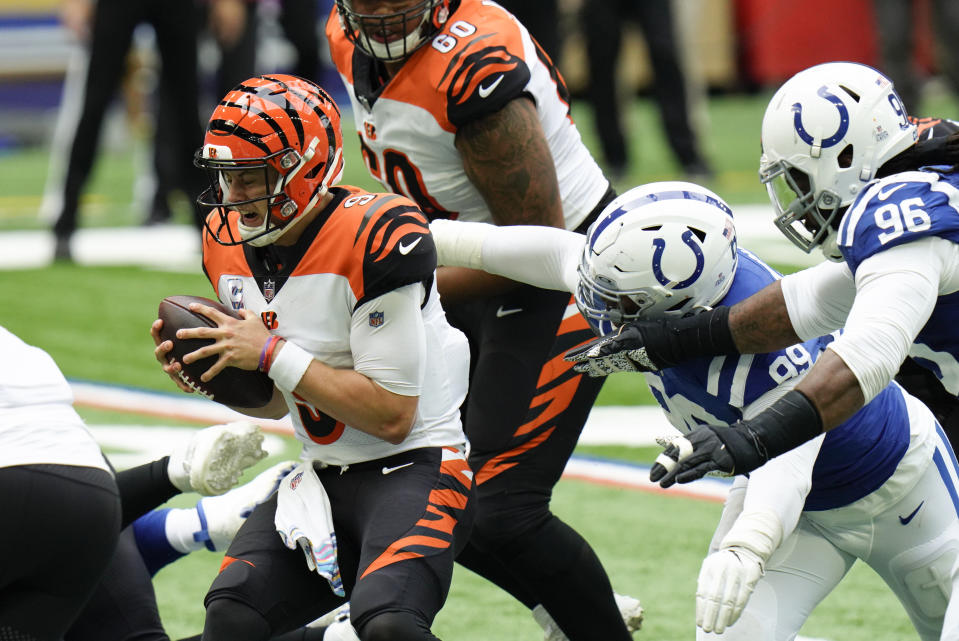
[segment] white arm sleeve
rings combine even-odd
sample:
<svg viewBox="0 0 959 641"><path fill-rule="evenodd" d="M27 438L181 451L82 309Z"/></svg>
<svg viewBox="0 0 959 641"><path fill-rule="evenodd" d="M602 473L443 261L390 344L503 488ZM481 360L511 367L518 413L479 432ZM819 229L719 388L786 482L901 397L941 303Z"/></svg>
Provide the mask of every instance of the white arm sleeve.
<svg viewBox="0 0 959 641"><path fill-rule="evenodd" d="M856 273L856 296L842 335L828 347L840 356L859 381L866 403L874 398L892 379L908 354L916 336L928 320L936 304L941 288L947 288L949 266L955 261L955 245L950 241L937 237L928 237L880 252L863 261Z"/></svg>
<svg viewBox="0 0 959 641"><path fill-rule="evenodd" d="M350 342L354 363L353 369L371 379L388 391L405 396L419 396L425 373L426 353L426 336L420 306L426 293L422 283L414 283L389 292L366 302L355 310L352 316ZM376 327L370 325L371 312L383 312L383 324Z"/></svg>
<svg viewBox="0 0 959 641"><path fill-rule="evenodd" d="M843 326L856 295L855 283L851 272L846 264L827 261L815 266L783 277L781 283L787 309L794 331L804 341L831 333Z"/></svg>
<svg viewBox="0 0 959 641"><path fill-rule="evenodd" d="M585 236L567 230L542 226L499 226L483 223L436 220L430 226L441 265L466 267L482 270L546 289L574 292L578 283L577 266L582 253Z"/></svg>

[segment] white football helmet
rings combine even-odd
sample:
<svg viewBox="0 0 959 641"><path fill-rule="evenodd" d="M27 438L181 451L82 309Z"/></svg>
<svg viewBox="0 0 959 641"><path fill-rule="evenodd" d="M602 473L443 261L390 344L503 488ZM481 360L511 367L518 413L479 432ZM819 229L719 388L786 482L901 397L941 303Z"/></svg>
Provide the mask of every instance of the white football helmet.
<svg viewBox="0 0 959 641"><path fill-rule="evenodd" d="M776 210L775 224L786 237L808 254L817 245L830 260L843 260L836 244L835 229L843 213L886 161L916 143L917 127L909 121L903 105L890 80L870 66L849 62L832 62L811 67L795 75L778 90L768 105L762 122L761 141L760 177Z"/></svg>
<svg viewBox="0 0 959 641"><path fill-rule="evenodd" d="M723 298L731 285L738 260L736 235L731 209L718 195L702 187L688 182L657 182L633 188L611 202L589 229L579 270L579 283L575 296L579 310L599 335L609 334L617 326L639 318L654 319L670 316L683 316L707 309Z"/></svg>

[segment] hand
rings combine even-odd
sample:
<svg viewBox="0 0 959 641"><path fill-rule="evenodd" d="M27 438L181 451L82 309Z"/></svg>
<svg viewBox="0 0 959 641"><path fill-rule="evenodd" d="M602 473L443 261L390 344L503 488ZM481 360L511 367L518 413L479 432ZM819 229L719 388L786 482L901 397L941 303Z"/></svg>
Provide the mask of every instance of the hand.
<svg viewBox="0 0 959 641"><path fill-rule="evenodd" d="M592 377L600 377L619 372L638 372L657 371L662 368L649 356L646 350L641 320L620 327L617 333L601 337L566 352L563 359L575 363L574 370L587 374Z"/></svg>
<svg viewBox="0 0 959 641"><path fill-rule="evenodd" d="M677 482L688 483L714 472L724 476L749 472L764 464L768 457L749 427L748 422L741 422L731 426L704 426L696 428L684 436L674 438L657 458L650 471L650 481L659 482L664 489Z"/></svg>
<svg viewBox="0 0 959 641"><path fill-rule="evenodd" d="M173 347L173 342L168 340L164 341L161 338L159 333L163 324L162 320L158 319L153 322L151 329L151 335L156 346L154 354L156 359L161 365L163 370L176 384L180 390L190 394L196 391L179 376L182 369L180 363L172 359L169 354Z"/></svg>
<svg viewBox="0 0 959 641"><path fill-rule="evenodd" d="M199 378L204 382L209 381L225 368L230 366L246 370L257 370L263 344L270 338L270 334L263 324L258 315L247 309L238 310L241 320L236 319L208 306L196 303L190 303L190 310L203 315L216 323L217 327L202 327L178 330L177 339L213 339L214 343L184 355L183 361L188 364L212 356L218 356L217 361Z"/></svg>
<svg viewBox="0 0 959 641"><path fill-rule="evenodd" d="M763 563L759 556L746 548L735 546L722 549L708 556L703 562L697 583L696 602L696 624L706 632L713 632L719 634L737 621L757 583L764 573Z"/></svg>

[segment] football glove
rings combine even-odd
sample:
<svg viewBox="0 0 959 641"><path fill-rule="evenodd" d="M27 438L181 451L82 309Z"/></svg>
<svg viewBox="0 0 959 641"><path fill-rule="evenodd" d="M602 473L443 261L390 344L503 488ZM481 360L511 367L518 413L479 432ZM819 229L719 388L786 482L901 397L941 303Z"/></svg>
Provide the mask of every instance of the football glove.
<svg viewBox="0 0 959 641"><path fill-rule="evenodd" d="M682 437L673 440L657 458L650 471L650 480L666 488L677 482L688 483L713 472L729 475L749 473L762 465L771 458L790 450L819 435L823 429L822 419L812 402L801 391L791 390L754 418L735 423L731 426L700 426Z"/></svg>
<svg viewBox="0 0 959 641"><path fill-rule="evenodd" d="M764 565L758 556L746 548L738 547L731 547L721 549L705 558L702 564L697 583L696 602L696 624L706 632L720 633L737 621L757 583L764 573Z"/></svg>
<svg viewBox="0 0 959 641"><path fill-rule="evenodd" d="M719 307L684 318L668 318L657 320L637 320L621 326L617 332L594 340L567 352L564 359L575 363L574 369L594 377L605 376L614 372L658 371L698 357L738 354L729 325L729 307Z"/></svg>
<svg viewBox="0 0 959 641"><path fill-rule="evenodd" d="M564 356L565 360L575 363L574 371L585 373L592 377L602 377L619 372L638 372L657 371L661 368L650 356L644 346L643 332L640 326L641 321L621 326L617 333L597 338L581 346L569 350Z"/></svg>
<svg viewBox="0 0 959 641"><path fill-rule="evenodd" d="M702 565L697 584L696 603L696 624L705 631L720 634L738 620L760 578L764 575L766 563L784 539L782 525L776 513L766 508L743 513L736 521L722 542L719 550L707 556Z"/></svg>

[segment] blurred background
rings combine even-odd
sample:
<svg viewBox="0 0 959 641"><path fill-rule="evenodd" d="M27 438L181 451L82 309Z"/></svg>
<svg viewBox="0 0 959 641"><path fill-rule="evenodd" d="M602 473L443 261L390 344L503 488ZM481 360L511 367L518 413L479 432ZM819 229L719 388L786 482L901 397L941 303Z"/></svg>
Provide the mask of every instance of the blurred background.
<svg viewBox="0 0 959 641"><path fill-rule="evenodd" d="M191 190L198 188L177 141L198 146L201 134L194 126L156 120L158 113L172 113L195 100L200 124L226 89L253 73L287 71L311 76L349 107L329 62L323 30L333 0L178 0L165 3L145 0L0 0L0 229L50 229L65 213L74 220L57 234L68 239L76 228L192 222ZM519 15L557 62L574 96L573 114L587 143L620 189L651 180L686 177L708 183L732 203L761 203L766 199L756 177L761 114L772 89L799 69L828 60L853 60L876 66L894 78L910 114L955 117L957 47L956 32L946 0L673 0L516 0L502 3ZM348 164L347 183L375 187L357 160ZM108 58L88 84L86 76L91 55ZM357 159L350 117L345 115L346 151ZM195 61L186 60L184 37L196 41ZM165 59L174 76L172 82L161 73ZM53 251L49 241L40 252ZM130 38L128 51L119 43Z"/></svg>

